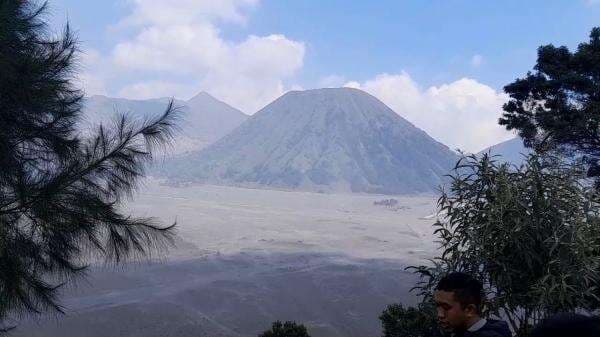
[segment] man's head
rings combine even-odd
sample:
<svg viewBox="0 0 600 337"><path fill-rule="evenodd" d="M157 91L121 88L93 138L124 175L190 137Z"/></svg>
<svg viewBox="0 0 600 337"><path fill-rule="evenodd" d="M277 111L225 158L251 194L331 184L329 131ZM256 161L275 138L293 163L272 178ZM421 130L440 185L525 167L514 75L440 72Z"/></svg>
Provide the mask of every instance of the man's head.
<svg viewBox="0 0 600 337"><path fill-rule="evenodd" d="M479 281L464 273L455 272L447 275L439 281L434 294L434 298L436 305L438 322L443 329L449 331L465 331L472 325L480 320L480 313L483 295L483 290L482 285Z"/></svg>

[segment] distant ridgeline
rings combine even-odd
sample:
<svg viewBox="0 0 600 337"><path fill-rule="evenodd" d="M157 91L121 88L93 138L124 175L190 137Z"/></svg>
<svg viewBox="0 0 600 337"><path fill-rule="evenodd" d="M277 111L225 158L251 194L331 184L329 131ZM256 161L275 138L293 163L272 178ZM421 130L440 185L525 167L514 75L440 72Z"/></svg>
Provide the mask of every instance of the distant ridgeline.
<svg viewBox="0 0 600 337"><path fill-rule="evenodd" d="M201 92L190 100L186 101L175 100L175 105L181 108L180 131L176 136L173 148L168 148L169 152L176 155L201 149L221 138L243 122L249 117L244 113L214 98L205 92ZM85 128L96 125L101 122L105 123L110 122L115 113L128 113L137 118L146 118L163 114L170 99L166 98L142 100L134 100L119 98L113 98L97 95L84 99L84 120L81 126Z"/></svg>
<svg viewBox="0 0 600 337"><path fill-rule="evenodd" d="M520 137L517 137L487 148L479 152L477 155L481 155L486 153L492 156L494 160L501 163L506 162L516 166L519 166L524 163L526 156L533 153L533 149L525 147L523 141ZM574 163L579 161L581 159L579 155L565 152L555 152L555 154L560 153L560 156L565 156L564 159L568 162Z"/></svg>
<svg viewBox="0 0 600 337"><path fill-rule="evenodd" d="M376 98L360 90L348 88L337 88L289 92L262 109L229 134L210 146L167 161L162 166L160 174L173 183L200 182L204 183L329 192L358 192L392 194L433 193L445 180L445 176L458 160L458 155L401 117Z"/></svg>
<svg viewBox="0 0 600 337"><path fill-rule="evenodd" d="M526 155L530 154L533 150L525 147L521 138L517 137L512 139L505 141L487 148L479 152L478 155L483 155L481 154L487 153L494 157L494 160L501 162L507 162L511 164L519 166L523 162Z"/></svg>
<svg viewBox="0 0 600 337"><path fill-rule="evenodd" d="M174 101L182 109L181 130L178 134L166 160L159 160L150 174L166 178L170 184L181 185L203 183L325 192L356 192L394 194L433 193L445 181L445 177L458 159L458 155L401 117L376 98L360 90L348 88L338 88L288 92L251 117L203 92L187 101ZM106 97L97 95L85 99L83 128L109 122L116 112L131 114L136 117L145 118L161 114L169 103L167 98L140 100ZM520 138L515 138L485 149L477 154L490 153L499 161L505 161L518 165L531 150L524 147Z"/></svg>

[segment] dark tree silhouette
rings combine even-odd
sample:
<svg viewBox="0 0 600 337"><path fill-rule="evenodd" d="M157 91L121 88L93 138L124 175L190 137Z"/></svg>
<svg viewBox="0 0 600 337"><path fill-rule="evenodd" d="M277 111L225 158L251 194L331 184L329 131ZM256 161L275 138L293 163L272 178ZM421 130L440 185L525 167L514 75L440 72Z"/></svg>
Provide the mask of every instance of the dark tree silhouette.
<svg viewBox="0 0 600 337"><path fill-rule="evenodd" d="M393 304L388 306L382 313L379 318L382 324L383 330L382 337L442 337L443 335L439 327L436 319L435 304L423 302L416 307L405 307L401 304Z"/></svg>
<svg viewBox="0 0 600 337"><path fill-rule="evenodd" d="M538 50L538 58L533 72L528 72L526 77L516 80L504 88L511 98L504 106L504 113L498 122L509 130L516 130L523 139L526 146L541 150L561 148L581 157L588 165L588 177L600 177L600 26L592 29L589 42L580 44L575 52L570 52L567 47L556 47L552 45L541 46Z"/></svg>
<svg viewBox="0 0 600 337"><path fill-rule="evenodd" d="M116 264L126 258L146 255L172 242L173 226L162 227L152 218L137 218L123 214L120 208L123 198L131 195L157 147L171 141L177 110L171 102L163 115L147 120L133 120L124 114L109 127L101 125L85 139L77 128L82 106L82 92L73 86L76 61L77 43L68 27L59 37L52 37L43 19L46 6L29 1L0 0L0 323L9 316L53 310L61 311L58 289L63 284L85 274L89 254Z"/></svg>
<svg viewBox="0 0 600 337"><path fill-rule="evenodd" d="M272 328L266 331L259 335L259 337L310 337L305 326L304 325L289 321L283 322L277 321L272 324Z"/></svg>

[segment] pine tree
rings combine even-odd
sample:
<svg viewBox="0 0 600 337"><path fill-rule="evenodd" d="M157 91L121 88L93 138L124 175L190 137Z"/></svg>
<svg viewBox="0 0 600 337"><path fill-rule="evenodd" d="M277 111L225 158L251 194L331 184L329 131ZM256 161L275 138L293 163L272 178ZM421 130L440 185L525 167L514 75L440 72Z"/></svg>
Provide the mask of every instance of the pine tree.
<svg viewBox="0 0 600 337"><path fill-rule="evenodd" d="M78 44L68 26L60 36L53 37L44 21L45 6L28 1L0 0L0 323L10 316L28 313L38 313L48 310L61 312L59 287L86 274L86 255L95 254L109 262L118 263L127 258L146 255L172 242L173 226L162 226L152 218L138 218L123 214L121 209L123 198L131 196L158 146L166 144L172 139L178 109L171 102L162 115L153 119L135 120L124 114L109 127L100 125L85 139L76 127L81 115L84 94L73 85Z"/></svg>
<svg viewBox="0 0 600 337"><path fill-rule="evenodd" d="M566 46L558 47L548 45L539 47L537 61L533 72L528 72L524 78L517 79L503 88L511 98L504 106L504 113L498 122L509 130L517 130L526 145L537 150L560 149L575 157L580 157L587 165L588 169L587 173L588 177L596 178L597 185L600 190L600 27L596 27L591 30L589 42L580 43L577 50L572 52Z"/></svg>

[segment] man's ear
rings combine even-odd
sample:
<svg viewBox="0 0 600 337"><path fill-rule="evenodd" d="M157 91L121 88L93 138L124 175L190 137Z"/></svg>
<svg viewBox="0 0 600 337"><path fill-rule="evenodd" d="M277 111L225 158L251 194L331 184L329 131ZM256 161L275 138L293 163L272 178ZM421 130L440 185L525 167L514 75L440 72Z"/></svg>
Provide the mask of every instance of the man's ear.
<svg viewBox="0 0 600 337"><path fill-rule="evenodd" d="M474 304L468 304L465 308L464 310L468 316L471 316L478 315L478 310L476 305Z"/></svg>

